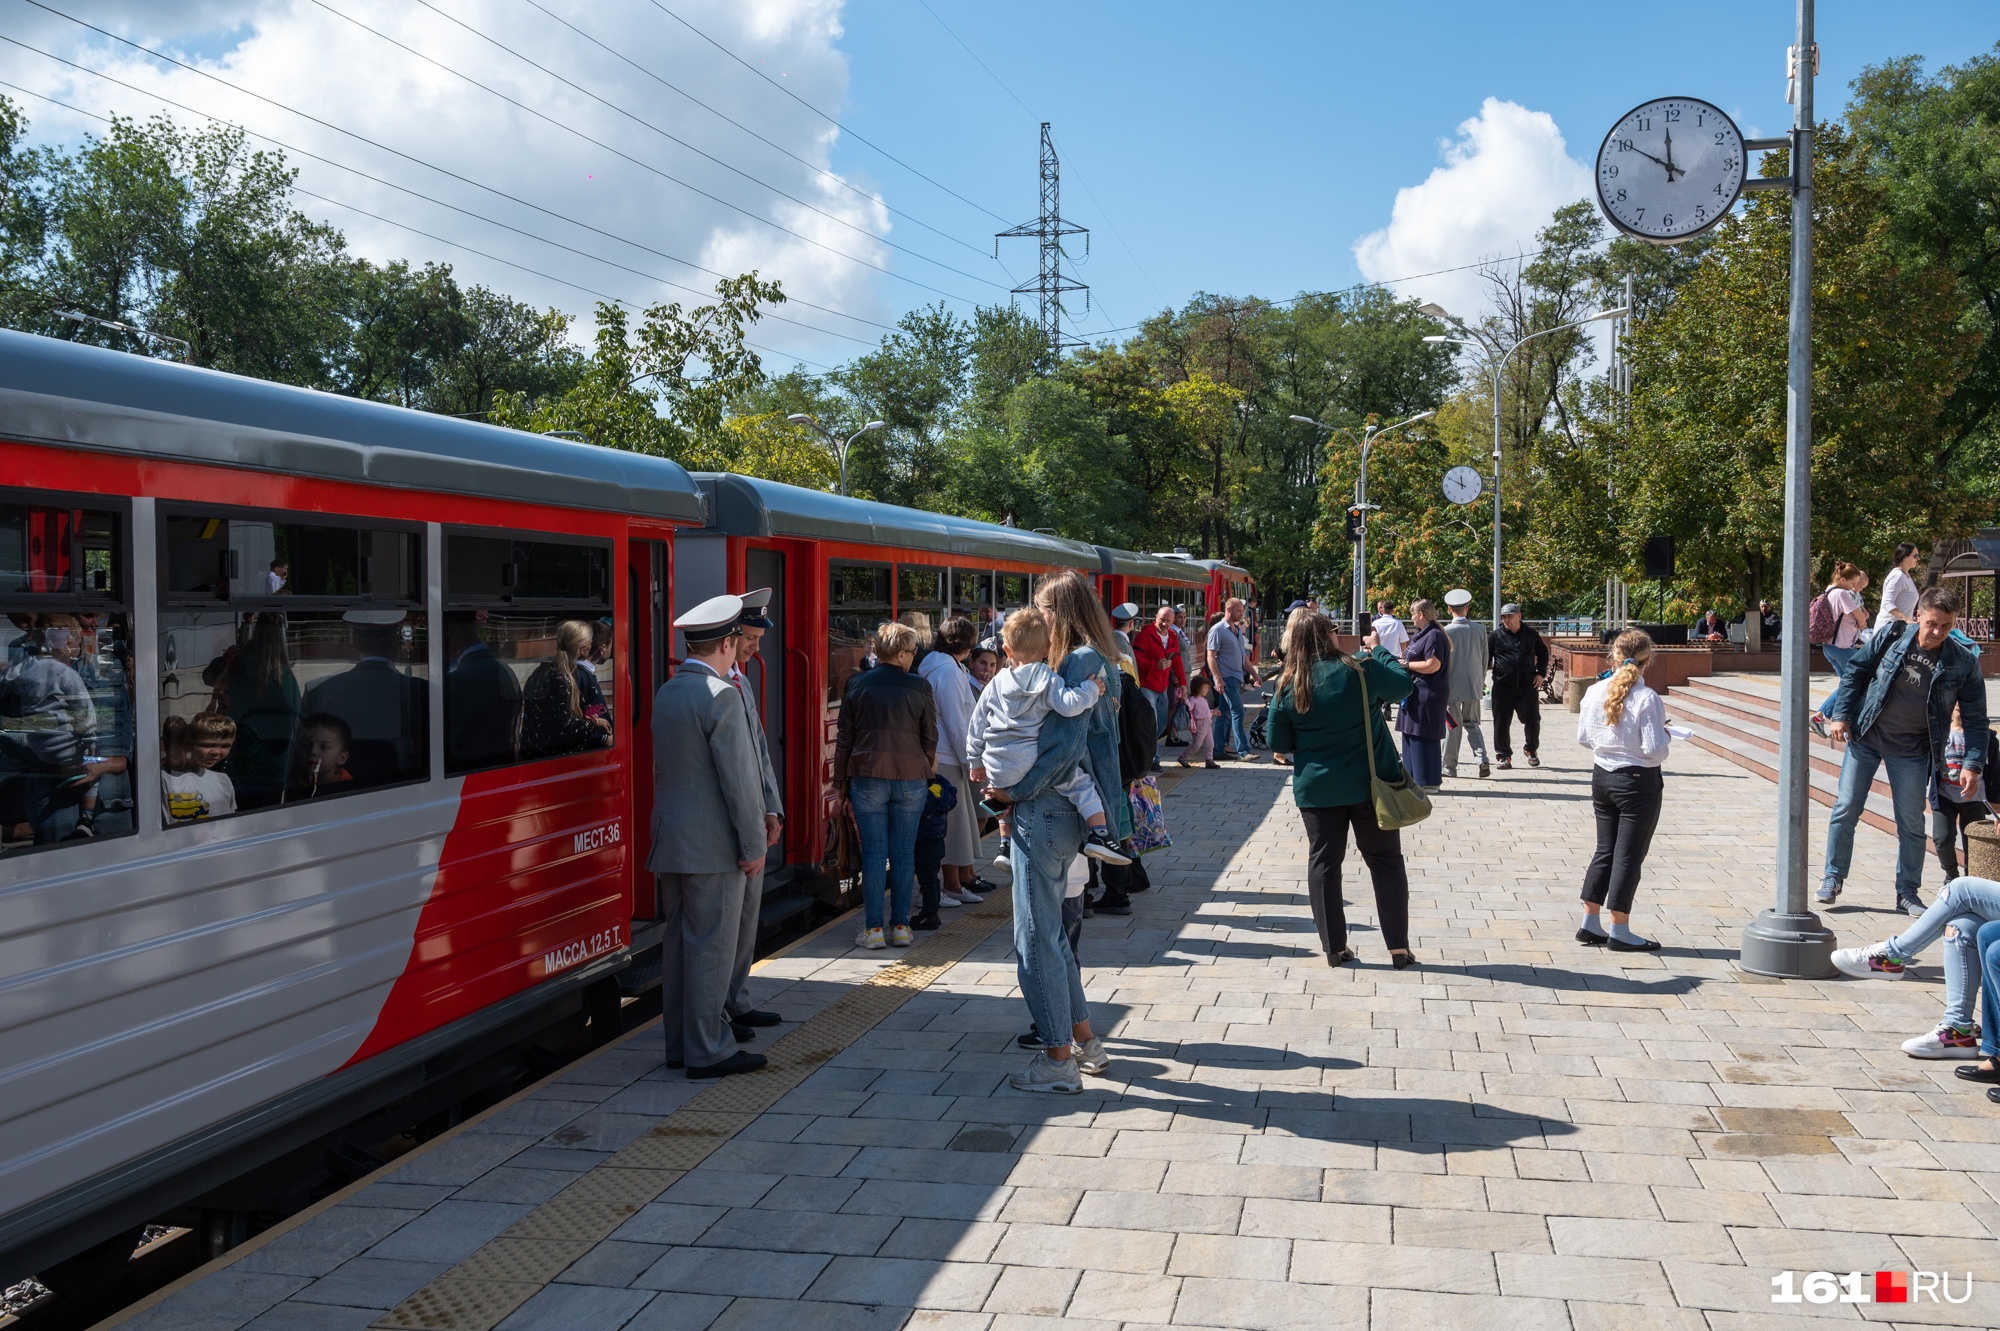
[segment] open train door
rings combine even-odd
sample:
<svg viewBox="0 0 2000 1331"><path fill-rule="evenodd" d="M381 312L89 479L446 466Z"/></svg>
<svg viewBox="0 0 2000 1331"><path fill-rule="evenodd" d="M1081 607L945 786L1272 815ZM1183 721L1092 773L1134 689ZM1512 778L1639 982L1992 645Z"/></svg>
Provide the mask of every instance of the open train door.
<svg viewBox="0 0 2000 1331"><path fill-rule="evenodd" d="M747 664L746 673L765 729L770 757L780 792L788 792L789 710L786 705L789 636L785 554L774 550L751 547L745 551L745 589L772 588L767 614L773 625L760 642L758 654ZM765 868L766 884L784 878L777 872L785 866L786 837L768 851Z"/></svg>
<svg viewBox="0 0 2000 1331"><path fill-rule="evenodd" d="M665 645L669 583L669 553L666 541L634 539L629 542L627 573L628 606L627 665L630 684L628 708L631 717L630 748L627 759L633 813L630 843L631 904L633 920L652 920L660 914L655 876L646 866L650 857L654 746L651 726L656 693L666 677L668 660Z"/></svg>

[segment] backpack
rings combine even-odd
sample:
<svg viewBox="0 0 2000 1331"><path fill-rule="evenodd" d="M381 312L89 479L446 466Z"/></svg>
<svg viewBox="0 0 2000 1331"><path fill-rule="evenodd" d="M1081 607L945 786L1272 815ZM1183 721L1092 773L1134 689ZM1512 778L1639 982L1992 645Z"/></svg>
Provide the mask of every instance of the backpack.
<svg viewBox="0 0 2000 1331"><path fill-rule="evenodd" d="M1831 606L1828 592L1823 592L1811 602L1808 613L1807 633L1809 644L1817 646L1824 646L1835 642L1838 630L1837 619Z"/></svg>

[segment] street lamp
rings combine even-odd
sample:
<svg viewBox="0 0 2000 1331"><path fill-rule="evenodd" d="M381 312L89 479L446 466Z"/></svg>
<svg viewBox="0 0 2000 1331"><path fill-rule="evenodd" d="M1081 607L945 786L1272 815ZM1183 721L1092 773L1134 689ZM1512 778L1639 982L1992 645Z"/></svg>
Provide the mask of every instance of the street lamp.
<svg viewBox="0 0 2000 1331"><path fill-rule="evenodd" d="M1389 426L1365 425L1363 434L1359 438L1360 464L1355 493L1355 505L1363 509L1361 533L1357 542L1353 570L1352 602L1357 636L1367 633L1366 592L1366 543L1367 463L1373 440L1379 435L1403 428L1434 416L1435 411L1426 411ZM1331 425L1308 416L1293 414L1289 419L1294 422L1310 425L1330 436L1339 432L1355 440L1352 429Z"/></svg>
<svg viewBox="0 0 2000 1331"><path fill-rule="evenodd" d="M845 497L847 493L847 466L848 454L854 443L864 434L885 428L885 422L872 419L843 442L834 434L826 430L813 415L805 413L792 413L787 416L788 422L810 428L820 435L835 454L839 469L839 493Z"/></svg>
<svg viewBox="0 0 2000 1331"><path fill-rule="evenodd" d="M1599 311L1583 318L1528 334L1503 350L1497 341L1479 330L1471 328L1437 304L1428 303L1419 307L1418 313L1449 323L1468 337L1433 335L1424 337L1425 343L1477 346L1486 352L1492 380L1493 408L1492 486L1494 522L1492 568L1492 622L1497 628L1502 601L1501 560L1502 547L1501 494L1502 425L1501 408L1502 377L1507 362L1515 352L1536 339L1596 322L1621 317L1630 311L1624 306Z"/></svg>

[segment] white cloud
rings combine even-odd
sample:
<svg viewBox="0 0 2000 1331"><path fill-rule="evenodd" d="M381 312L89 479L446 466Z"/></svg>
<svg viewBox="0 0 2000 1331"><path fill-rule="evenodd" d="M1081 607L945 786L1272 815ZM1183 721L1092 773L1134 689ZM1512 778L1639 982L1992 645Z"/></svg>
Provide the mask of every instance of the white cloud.
<svg viewBox="0 0 2000 1331"><path fill-rule="evenodd" d="M328 0L333 8L617 150L598 147L401 50L308 0L118 0L87 15L94 22L293 108L556 213L521 206L32 9L13 30L22 40L188 106L528 232L705 293L714 277L573 224L571 220L726 273L753 267L782 280L789 296L887 323L891 305L871 264L935 281L935 271L883 246L891 221L878 193L858 179L851 190L653 81L619 54L815 166L828 170L838 131L643 0L546 0L547 7L616 50L614 56L516 0L436 0L438 9L808 205L790 202L550 77L427 8L394 0ZM587 316L594 297L567 282L642 304L699 297L294 154L300 187L389 220L303 198L300 207L341 227L355 251L375 259L445 260L468 281ZM675 0L673 10L817 107L839 112L848 91L848 62L839 49L841 0ZM13 47L0 47L0 77L96 113L148 117L166 110L158 101ZM828 363L851 356L857 344L766 322L755 340ZM39 139L70 139L103 126L32 97L19 97ZM873 341L879 330L792 304L786 315ZM411 232L413 227L551 275L547 279ZM747 210L741 213L618 156L622 152ZM979 297L962 278L937 283Z"/></svg>
<svg viewBox="0 0 2000 1331"><path fill-rule="evenodd" d="M1589 168L1569 155L1562 133L1550 115L1489 96L1477 115L1459 124L1456 139L1439 143L1443 161L1423 183L1398 190L1389 224L1358 239L1353 248L1358 267L1368 280L1389 282L1399 294L1437 302L1461 317L1474 320L1488 304L1487 285L1478 270L1447 273L1405 282L1396 279L1532 250L1536 231L1547 223L1554 208L1591 195L1592 179Z"/></svg>

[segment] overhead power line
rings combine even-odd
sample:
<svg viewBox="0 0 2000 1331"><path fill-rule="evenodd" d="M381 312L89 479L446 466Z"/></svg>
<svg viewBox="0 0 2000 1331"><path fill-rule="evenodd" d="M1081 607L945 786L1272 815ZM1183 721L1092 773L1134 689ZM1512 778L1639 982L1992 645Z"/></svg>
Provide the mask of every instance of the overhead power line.
<svg viewBox="0 0 2000 1331"><path fill-rule="evenodd" d="M438 60L327 4L325 0L309 0L314 6L435 67L556 128L674 184L760 224L857 265L964 304L977 306L977 302L849 253L734 203L603 141ZM975 281L999 287L985 278L973 277ZM42 8L40 0L28 0Z"/></svg>
<svg viewBox="0 0 2000 1331"><path fill-rule="evenodd" d="M629 300L467 245L463 243L381 215L355 205L292 184L294 192L358 214L411 233L578 291L606 302L639 311L640 306ZM107 124L112 123L111 118L76 106L44 93L0 79L0 86L37 98L81 116ZM747 340L745 344L764 354L782 356L824 371L830 368L791 353L760 346Z"/></svg>
<svg viewBox="0 0 2000 1331"><path fill-rule="evenodd" d="M231 82L214 74L44 5L38 0L25 0L30 4L168 64L197 75L229 90L249 97L351 139L530 210L719 279L728 275L639 241L628 238L474 179L452 169L438 165ZM0 39L60 63L197 115L207 114L148 90L138 88L94 69L0 34ZM303 149L297 148L265 135L246 130L255 136L278 146L439 204L503 227L508 225L430 197ZM790 303L893 332L893 326L808 301L787 298ZM523 235L557 245L561 244L521 230ZM696 290L662 279L654 279L682 290ZM713 293L695 292L705 296ZM832 330L814 329L825 333Z"/></svg>
<svg viewBox="0 0 2000 1331"><path fill-rule="evenodd" d="M626 55L535 0L521 1L648 78L841 188L884 209L892 215L985 258L992 258L985 249L928 223L904 210L889 204L884 199L769 138Z"/></svg>
<svg viewBox="0 0 2000 1331"><path fill-rule="evenodd" d="M866 138L831 114L815 106L695 26L660 0L648 0L652 5L729 58L781 92L837 128L844 134L881 155L918 178L998 221L1005 223L1007 218L969 198L918 169Z"/></svg>

